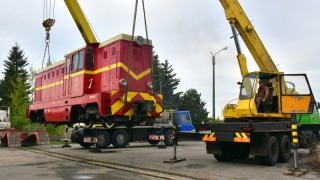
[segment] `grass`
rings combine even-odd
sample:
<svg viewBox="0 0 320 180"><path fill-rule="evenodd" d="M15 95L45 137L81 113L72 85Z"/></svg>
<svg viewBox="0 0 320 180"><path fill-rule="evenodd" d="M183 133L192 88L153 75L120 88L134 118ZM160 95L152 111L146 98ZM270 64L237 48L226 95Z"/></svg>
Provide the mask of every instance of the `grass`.
<svg viewBox="0 0 320 180"><path fill-rule="evenodd" d="M61 141L50 140L50 144L52 145L56 145L65 144L65 142Z"/></svg>

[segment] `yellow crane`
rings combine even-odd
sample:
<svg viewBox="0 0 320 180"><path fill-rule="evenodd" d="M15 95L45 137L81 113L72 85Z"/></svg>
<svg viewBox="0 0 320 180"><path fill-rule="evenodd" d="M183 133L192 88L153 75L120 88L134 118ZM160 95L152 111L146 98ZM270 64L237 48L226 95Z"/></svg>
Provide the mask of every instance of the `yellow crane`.
<svg viewBox="0 0 320 180"><path fill-rule="evenodd" d="M295 155L297 147L307 147L306 143L310 138L315 142L319 141L319 136L320 124L300 124L297 120L297 115L302 114L311 114L315 109L316 103L306 74L286 74L283 72L279 72L247 16L237 0L220 0L225 11L226 17L232 28L233 36L235 38L238 54L238 60L242 76L237 104L227 104L223 109L224 123L219 123L215 122L202 125L199 132L204 135L202 139L206 144L206 149L208 154L213 154L218 161L232 161L235 159L247 159L251 153L255 158L259 164L274 165L278 162L288 162L291 156L291 144L294 149ZM238 31L241 37L248 48L261 71L249 72L248 70L245 57L242 53L239 44L236 31ZM264 97L258 97L258 88L261 95L265 91ZM257 101L263 99L263 102ZM295 165L297 164L295 157Z"/></svg>
<svg viewBox="0 0 320 180"><path fill-rule="evenodd" d="M242 118L248 119L263 120L263 118L288 119L290 119L292 114L299 114L312 113L311 110L312 104L315 104L311 88L308 81L306 74L294 74L289 75L279 72L277 68L250 21L241 6L237 0L220 0L221 3L225 11L226 17L232 28L234 39L235 37L238 53L238 61L243 79L240 90L240 93L237 105L233 105L229 104L225 106L223 114L227 120L231 120ZM253 57L260 70L261 71L248 73L245 57L238 48L239 44L237 41L237 35L235 29L237 30ZM259 80L264 81L270 90L270 95L268 98L268 102L259 104L259 108L256 104L257 94L259 86Z"/></svg>
<svg viewBox="0 0 320 180"><path fill-rule="evenodd" d="M98 43L97 39L95 36L93 31L90 26L88 21L83 12L77 0L64 0L65 3L75 22L82 36L86 43L86 44L97 43Z"/></svg>

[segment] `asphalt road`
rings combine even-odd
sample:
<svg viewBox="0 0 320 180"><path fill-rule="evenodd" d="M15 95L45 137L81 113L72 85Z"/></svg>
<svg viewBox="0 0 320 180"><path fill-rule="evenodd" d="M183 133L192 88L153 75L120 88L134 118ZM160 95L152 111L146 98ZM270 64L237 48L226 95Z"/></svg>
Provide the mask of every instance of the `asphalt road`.
<svg viewBox="0 0 320 180"><path fill-rule="evenodd" d="M14 148L0 147L0 153L1 157L0 164L0 179L13 180L19 179L28 180L46 179L51 180L56 180L91 179L95 180L104 179L165 179L160 175L165 173L169 174L168 179L258 179L262 180L293 179L294 177L290 176L286 176L283 172L294 167L293 157L288 163L280 163L275 166L266 166L258 165L252 155L246 160L236 160L230 163L216 161L212 155L206 153L205 148L205 144L202 142L181 141L177 147L177 159L186 158L186 160L181 162L172 164L164 163L164 160L168 160L173 158L173 147L160 148L150 145L145 142L138 142L132 143L124 149L116 149L111 146L99 153L90 152L76 144L71 144L71 148L62 148L57 145L51 145L33 146L31 150L34 149L45 151L47 155L42 154L20 148ZM304 179L320 179L320 174L319 169L314 169L308 158L308 150L298 150L298 157L299 169L308 169L309 171L300 178ZM85 158L89 160L102 162L106 164L122 164L124 170L110 168L66 160L50 156L56 153ZM145 175L143 169L147 172L159 172L159 177L150 175ZM125 166L137 167L137 173L126 170ZM171 178L170 174L174 174Z"/></svg>

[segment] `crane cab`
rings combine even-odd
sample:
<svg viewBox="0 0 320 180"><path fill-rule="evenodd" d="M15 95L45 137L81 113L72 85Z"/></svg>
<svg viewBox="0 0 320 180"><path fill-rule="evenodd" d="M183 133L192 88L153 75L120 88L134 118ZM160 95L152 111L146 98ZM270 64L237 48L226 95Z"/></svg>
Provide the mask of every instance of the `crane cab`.
<svg viewBox="0 0 320 180"><path fill-rule="evenodd" d="M223 114L226 119L255 119L264 120L272 118L286 119L291 117L292 114L308 114L312 113L315 102L306 74L284 74L280 72L273 73L267 72L253 72L245 75L241 83L239 83L240 89L238 101L237 105L231 104L226 105L223 111ZM259 98L258 92L260 87L262 88L260 84L264 84L265 88L269 93L268 97ZM264 102L260 101L265 98Z"/></svg>

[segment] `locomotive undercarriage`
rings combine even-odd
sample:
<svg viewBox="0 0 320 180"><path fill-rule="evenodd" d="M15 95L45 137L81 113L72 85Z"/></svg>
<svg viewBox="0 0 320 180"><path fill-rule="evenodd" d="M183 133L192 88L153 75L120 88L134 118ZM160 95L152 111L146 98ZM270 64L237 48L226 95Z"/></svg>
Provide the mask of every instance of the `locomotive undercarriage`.
<svg viewBox="0 0 320 180"><path fill-rule="evenodd" d="M132 106L134 109L134 114L130 116L122 116L118 115L116 116L109 114L105 115L101 115L97 104L87 104L84 108L79 105L73 106L71 109L71 122L66 125L71 128L75 123L83 123L87 127L91 127L95 124L100 124L107 128L112 128L123 125L127 127L132 127L136 125L153 125L155 122L155 117L148 116L148 112L154 111L155 109L153 101L144 100L142 101L135 101ZM36 122L42 125L42 126L46 126L47 124L51 124L52 126L57 127L61 124L66 124L65 122L61 123L57 122L47 122L45 119L43 110L38 110L37 112L31 111L31 121Z"/></svg>
<svg viewBox="0 0 320 180"><path fill-rule="evenodd" d="M145 100L141 101L135 101L133 105L132 106L134 109L134 114L130 116L114 116L110 114L105 115L101 115L97 106L88 105L84 108L78 109L79 112L78 117L78 122L83 123L88 127L92 127L95 124L102 124L102 126L109 128L114 128L114 127L123 125L127 127L132 127L136 125L153 125L155 122L155 117L148 117L148 111L154 111L155 109L153 101L150 101Z"/></svg>

